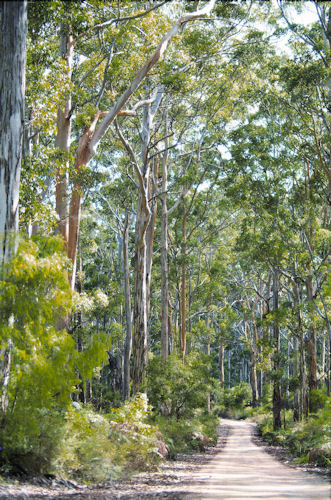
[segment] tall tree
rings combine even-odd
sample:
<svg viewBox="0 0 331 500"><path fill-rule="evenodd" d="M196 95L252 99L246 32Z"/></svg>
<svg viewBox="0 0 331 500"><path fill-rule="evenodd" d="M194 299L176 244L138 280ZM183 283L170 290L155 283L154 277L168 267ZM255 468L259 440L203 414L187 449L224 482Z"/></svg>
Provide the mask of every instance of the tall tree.
<svg viewBox="0 0 331 500"><path fill-rule="evenodd" d="M0 237L1 247L0 264L5 263L9 260L13 249L10 236L18 231L19 192L23 134L25 85L26 44L27 24L27 16L26 1L5 1L0 3L1 29L0 48L1 52L0 69Z"/></svg>
<svg viewBox="0 0 331 500"><path fill-rule="evenodd" d="M24 112L26 48L27 20L26 1L21 1L10 2L6 1L0 4L1 28L0 49L1 53L0 68L0 241L1 245L0 266L7 263L14 254L17 244L16 240L18 228L20 174L22 155ZM8 403L7 394L11 367L12 345L12 340L10 336L6 346L2 346L1 381L1 410L6 411ZM13 327L14 318L12 313L8 326Z"/></svg>
<svg viewBox="0 0 331 500"><path fill-rule="evenodd" d="M98 146L111 125L119 114L127 114L122 110L131 97L141 84L151 70L163 57L170 42L179 31L187 22L196 20L208 14L213 8L215 4L215 0L211 0L201 9L196 11L182 16L177 20L169 31L162 39L150 58L147 61L138 71L128 86L120 95L110 110L102 113L98 110L95 114L90 125L79 138L76 160L76 169L78 177L85 165L87 166L95 154ZM78 237L81 217L82 189L78 181L73 186L69 219L68 255L73 264L73 269L71 279L71 286L74 288L76 270ZM99 118L103 118L100 123Z"/></svg>

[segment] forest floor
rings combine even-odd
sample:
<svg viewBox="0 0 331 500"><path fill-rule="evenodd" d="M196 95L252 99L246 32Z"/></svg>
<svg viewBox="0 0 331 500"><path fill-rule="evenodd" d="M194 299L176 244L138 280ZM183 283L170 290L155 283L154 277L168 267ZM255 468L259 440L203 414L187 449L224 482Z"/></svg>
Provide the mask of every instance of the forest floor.
<svg viewBox="0 0 331 500"><path fill-rule="evenodd" d="M267 447L256 437L256 425L248 421L222 420L220 427L220 436L216 447L210 448L204 453L178 456L176 461L166 461L157 472L141 473L128 480L86 487L73 482L59 481L48 482L39 478L30 483L20 481L0 484L0 499L23 499L62 500L141 499L166 498L173 499L287 499L304 500L319 499L328 500L330 496L330 485L327 478L294 465L286 463L286 455L279 453L277 458L266 452ZM275 449L270 448L271 452L275 454Z"/></svg>

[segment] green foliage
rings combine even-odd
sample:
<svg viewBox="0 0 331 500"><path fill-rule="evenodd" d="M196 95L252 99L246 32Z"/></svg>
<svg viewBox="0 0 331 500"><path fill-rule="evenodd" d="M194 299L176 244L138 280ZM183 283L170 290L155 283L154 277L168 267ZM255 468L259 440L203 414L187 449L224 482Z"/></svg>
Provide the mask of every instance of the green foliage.
<svg viewBox="0 0 331 500"><path fill-rule="evenodd" d="M224 389L225 390L220 389L216 395L216 403L214 411L220 416L228 418L233 418L237 419L249 417L251 413L247 407L248 403L252 398L252 391L251 387L248 383L242 382L240 384L233 387Z"/></svg>
<svg viewBox="0 0 331 500"><path fill-rule="evenodd" d="M47 470L51 459L55 452L61 431L60 423L63 418L63 411L70 402L70 395L77 380L74 371L76 353L73 339L64 331L58 331L54 326L57 320L66 314L71 303L71 296L67 276L67 259L61 254L62 244L61 239L40 237L33 241L21 240L17 254L3 270L0 286L0 330L2 350L1 354L4 361L6 351L11 353L10 380L6 392L1 394L7 401L8 410L1 414L0 442L2 447L1 463L11 463L14 469L32 472Z"/></svg>
<svg viewBox="0 0 331 500"><path fill-rule="evenodd" d="M108 438L110 430L110 423L105 417L95 413L92 409L88 407L79 409L73 407L68 410L65 419L65 428L62 442L57 456L54 465L55 470L61 473L90 481L95 480L112 479L119 474L119 469L114 464L114 460L115 456L112 444Z"/></svg>
<svg viewBox="0 0 331 500"><path fill-rule="evenodd" d="M310 391L309 397L310 401L310 409L312 413L316 413L320 409L325 407L327 403L328 399L328 398L324 390L320 389L317 389Z"/></svg>
<svg viewBox="0 0 331 500"><path fill-rule="evenodd" d="M318 410L316 414L311 415L308 420L304 420L300 422L293 422L286 427L275 431L273 429L273 421L272 416L265 416L260 424L260 430L263 437L268 442L286 447L297 459L301 463L314 463L326 467L331 467L331 442L330 438L331 434L331 398L323 394L323 398L318 394L319 401L324 400L324 406Z"/></svg>
<svg viewBox="0 0 331 500"><path fill-rule="evenodd" d="M206 403L206 393L211 390L212 380L208 368L208 360L207 356L193 352L185 358L185 364L175 353L168 357L165 363L158 357L151 358L148 368L147 386L150 403L157 414L178 418L186 418L193 415L195 409L205 407Z"/></svg>
<svg viewBox="0 0 331 500"><path fill-rule="evenodd" d="M217 433L216 431L219 420L215 415L208 415L196 411L197 415L188 419L178 419L175 417L167 417L159 415L155 418L155 422L160 430L170 450L170 457L175 457L177 453L189 452L193 450L198 451L202 451L208 446L215 445L217 440Z"/></svg>
<svg viewBox="0 0 331 500"><path fill-rule="evenodd" d="M138 394L133 400L126 403L120 408L112 411L109 415L100 415L88 406L79 409L71 408L66 415L66 423L64 436L57 459L54 464L56 470L87 481L96 481L109 480L125 476L129 476L140 470L153 467L157 464L160 458L159 449L162 443L161 436L156 427L146 422L149 412L146 394Z"/></svg>
<svg viewBox="0 0 331 500"><path fill-rule="evenodd" d="M210 375L208 365L208 356L192 352L185 359L185 363L175 353L168 357L165 363L158 357L151 358L148 369L147 385L150 403L153 409L151 420L156 423L164 437L166 442L169 447L171 456L175 457L176 453L194 450L202 450L206 447L216 443L216 431L218 420L217 416L207 414L207 393L212 391L215 382Z"/></svg>

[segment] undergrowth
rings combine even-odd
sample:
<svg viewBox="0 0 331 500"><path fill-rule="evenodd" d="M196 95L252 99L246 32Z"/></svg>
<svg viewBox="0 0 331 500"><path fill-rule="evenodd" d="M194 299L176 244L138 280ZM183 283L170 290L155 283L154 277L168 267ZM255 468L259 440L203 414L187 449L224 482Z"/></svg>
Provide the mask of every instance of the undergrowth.
<svg viewBox="0 0 331 500"><path fill-rule="evenodd" d="M138 394L132 401L125 403L120 409L115 409L107 415L98 414L89 406L80 409L72 408L66 415L66 430L57 459L54 465L57 472L88 481L100 481L116 479L120 477L126 477L136 472L155 467L160 460L159 450L162 446L162 437L158 431L157 427L146 422L149 412L146 395Z"/></svg>
<svg viewBox="0 0 331 500"><path fill-rule="evenodd" d="M217 433L216 431L219 420L216 416L205 414L199 414L189 419L177 419L174 417L157 416L154 420L164 437L165 441L169 448L169 454L170 458L175 458L178 453L182 453L194 451L203 451L208 446L215 445L217 440Z"/></svg>
<svg viewBox="0 0 331 500"><path fill-rule="evenodd" d="M262 417L259 426L263 439L273 445L280 445L286 448L295 456L298 463L310 463L329 468L331 467L331 399L330 397L325 400L325 406L309 416L309 419L298 422L290 422L288 417L286 427L277 430L273 430L273 422L272 415L266 415Z"/></svg>

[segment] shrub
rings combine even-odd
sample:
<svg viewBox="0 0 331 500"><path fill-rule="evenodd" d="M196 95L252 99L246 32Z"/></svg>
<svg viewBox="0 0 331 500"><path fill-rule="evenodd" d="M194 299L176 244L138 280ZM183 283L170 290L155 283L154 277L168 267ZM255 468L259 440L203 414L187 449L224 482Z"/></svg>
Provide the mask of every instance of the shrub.
<svg viewBox="0 0 331 500"><path fill-rule="evenodd" d="M125 403L122 407L112 411L109 415L101 415L97 413L88 405L79 409L73 408L66 414L66 428L59 455L55 463L55 470L88 481L103 481L128 476L137 471L154 467L160 460L160 450L162 443L161 436L156 427L146 422L149 412L146 395L140 393L133 400Z"/></svg>
<svg viewBox="0 0 331 500"><path fill-rule="evenodd" d="M260 430L263 437L268 443L285 446L301 463L306 463L310 462L326 467L330 467L331 463L331 442L330 438L331 432L331 398L325 395L325 406L319 410L315 415L311 415L309 419L299 422L294 422L288 425L286 429L273 430L273 420L271 415L264 418L260 425Z"/></svg>
<svg viewBox="0 0 331 500"><path fill-rule="evenodd" d="M216 444L217 438L217 434L216 430L218 423L218 418L212 415L203 414L186 420L182 419L179 420L175 417L171 417L157 416L155 420L170 450L170 457L174 458L176 454L196 450L202 451L208 446Z"/></svg>
<svg viewBox="0 0 331 500"><path fill-rule="evenodd" d="M238 419L242 418L246 418L251 415L252 409L247 407L248 404L252 397L252 392L251 387L248 383L242 382L239 385L229 388L219 390L217 396L217 404L215 408L215 413L221 417Z"/></svg>
<svg viewBox="0 0 331 500"><path fill-rule="evenodd" d="M58 331L53 327L58 318L65 315L72 301L67 276L67 260L62 254L63 242L57 238L39 238L34 241L26 241L22 239L17 253L3 271L0 283L0 331L2 348L11 352L10 377L9 385L2 395L6 401L7 408L0 416L1 425L0 436L1 452L0 463L18 472L47 472L51 461L56 454L64 416L76 378L74 369L76 352L73 339L64 331Z"/></svg>
<svg viewBox="0 0 331 500"><path fill-rule="evenodd" d="M54 463L54 471L59 472L63 475L67 475L88 481L99 481L116 478L120 472L119 467L115 466L115 450L112 443L108 438L110 430L110 424L108 419L94 412L89 406L78 409L73 407L66 413L65 431L58 455Z"/></svg>
<svg viewBox="0 0 331 500"><path fill-rule="evenodd" d="M187 418L193 415L196 408L206 408L206 394L212 390L212 379L209 373L208 366L208 358L204 354L192 353L185 358L185 365L179 356L174 354L168 357L165 363L158 357L151 359L148 367L147 384L148 395L150 403L157 414L177 418L175 419Z"/></svg>

